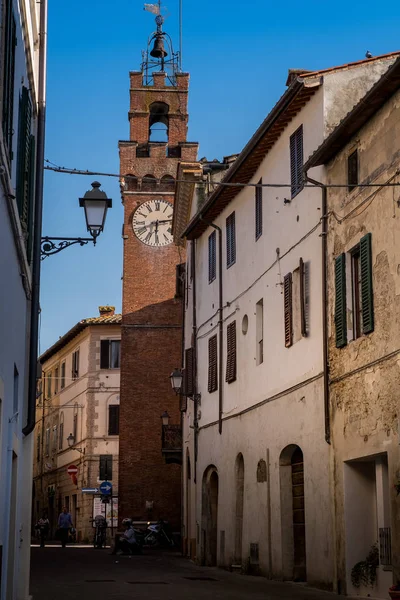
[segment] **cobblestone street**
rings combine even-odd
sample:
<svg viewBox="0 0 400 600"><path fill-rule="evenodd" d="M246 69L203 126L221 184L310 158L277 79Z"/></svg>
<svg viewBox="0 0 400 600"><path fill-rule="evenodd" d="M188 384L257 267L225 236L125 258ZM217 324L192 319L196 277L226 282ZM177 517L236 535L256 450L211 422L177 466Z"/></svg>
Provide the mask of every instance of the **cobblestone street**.
<svg viewBox="0 0 400 600"><path fill-rule="evenodd" d="M142 556L126 557L116 557L109 554L109 550L96 550L92 548L68 547L64 550L59 547L49 547L42 549L34 547L32 551L31 576L31 592L34 600L76 600L90 597L99 600L132 600L136 599L157 600L202 600L206 598L212 598L216 600L272 600L285 599L310 600L335 600L342 597L330 593L319 591L300 584L270 582L263 578L237 575L219 569L199 567L175 553L163 553L153 551Z"/></svg>

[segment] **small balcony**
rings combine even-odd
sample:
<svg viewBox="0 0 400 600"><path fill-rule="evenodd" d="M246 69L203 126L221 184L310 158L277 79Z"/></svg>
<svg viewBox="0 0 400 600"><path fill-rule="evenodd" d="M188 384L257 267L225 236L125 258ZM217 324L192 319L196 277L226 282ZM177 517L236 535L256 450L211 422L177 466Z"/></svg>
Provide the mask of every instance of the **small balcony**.
<svg viewBox="0 0 400 600"><path fill-rule="evenodd" d="M167 464L175 463L176 464L182 464L182 431L180 425L168 425L162 425L162 453Z"/></svg>

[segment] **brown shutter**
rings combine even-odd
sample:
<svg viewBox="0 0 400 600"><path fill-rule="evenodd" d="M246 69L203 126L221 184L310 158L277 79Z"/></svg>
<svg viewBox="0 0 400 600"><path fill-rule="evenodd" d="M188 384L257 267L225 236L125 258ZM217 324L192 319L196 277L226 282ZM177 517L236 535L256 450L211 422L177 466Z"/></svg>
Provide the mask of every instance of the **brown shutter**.
<svg viewBox="0 0 400 600"><path fill-rule="evenodd" d="M232 321L227 327L227 358L226 377L226 381L229 383L234 382L236 379L236 340L236 321Z"/></svg>
<svg viewBox="0 0 400 600"><path fill-rule="evenodd" d="M215 335L209 339L209 357L208 380L208 391L211 393L218 389L218 378L217 369L218 365L217 360L217 336Z"/></svg>
<svg viewBox="0 0 400 600"><path fill-rule="evenodd" d="M301 320L301 333L303 337L307 336L306 321L306 317L305 294L305 269L304 262L301 257L299 262L300 282L300 298Z"/></svg>
<svg viewBox="0 0 400 600"><path fill-rule="evenodd" d="M290 347L293 342L293 334L292 311L292 273L288 273L284 278L284 314L285 336L285 346Z"/></svg>
<svg viewBox="0 0 400 600"><path fill-rule="evenodd" d="M191 348L185 350L185 360L186 382L186 392L187 396L193 396L194 392L194 350L191 346Z"/></svg>

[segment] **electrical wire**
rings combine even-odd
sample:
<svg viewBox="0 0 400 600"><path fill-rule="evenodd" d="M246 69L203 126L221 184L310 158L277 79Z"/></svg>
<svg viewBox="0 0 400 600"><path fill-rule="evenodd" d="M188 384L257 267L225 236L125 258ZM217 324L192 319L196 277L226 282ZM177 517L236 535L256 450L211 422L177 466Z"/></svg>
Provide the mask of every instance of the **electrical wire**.
<svg viewBox="0 0 400 600"><path fill-rule="evenodd" d="M77 175L111 177L120 179L133 179L137 180L137 176L126 174L127 175L93 171L88 170L72 169L55 165L55 166L45 166L44 169L47 170L66 174ZM222 182L212 182L212 185L223 187L236 187L241 188L245 187L264 188L292 188L292 183L237 183L220 181ZM308 183L304 183L303 188L319 188L323 187L330 188L348 188L348 183L344 184L326 184L320 185ZM400 182L395 183L361 183L356 186L360 188L369 187L400 187ZM180 183L188 183L188 180L175 179L175 182ZM143 176L142 181L148 180L153 181L154 177L148 178ZM51 165L55 164L45 158L45 162Z"/></svg>

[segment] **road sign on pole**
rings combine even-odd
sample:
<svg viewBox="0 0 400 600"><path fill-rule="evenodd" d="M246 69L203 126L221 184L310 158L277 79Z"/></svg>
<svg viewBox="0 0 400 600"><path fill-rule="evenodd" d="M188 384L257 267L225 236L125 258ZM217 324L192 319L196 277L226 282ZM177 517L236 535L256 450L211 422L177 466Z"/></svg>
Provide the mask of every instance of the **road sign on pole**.
<svg viewBox="0 0 400 600"><path fill-rule="evenodd" d="M70 475L76 475L78 472L78 467L75 465L69 465L67 469L67 473Z"/></svg>
<svg viewBox="0 0 400 600"><path fill-rule="evenodd" d="M106 495L110 495L112 491L112 485L109 481L105 481L101 483L99 487L100 491L101 494Z"/></svg>

